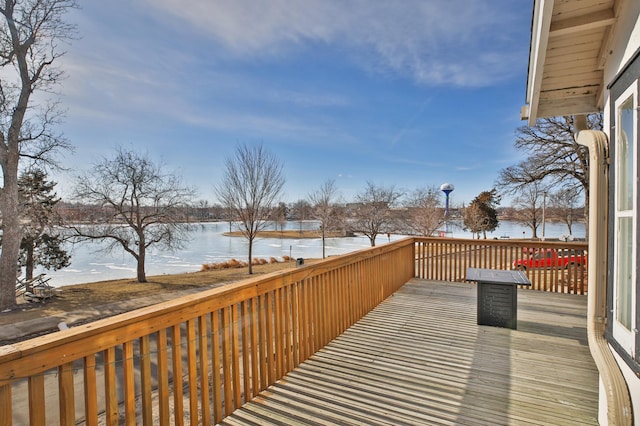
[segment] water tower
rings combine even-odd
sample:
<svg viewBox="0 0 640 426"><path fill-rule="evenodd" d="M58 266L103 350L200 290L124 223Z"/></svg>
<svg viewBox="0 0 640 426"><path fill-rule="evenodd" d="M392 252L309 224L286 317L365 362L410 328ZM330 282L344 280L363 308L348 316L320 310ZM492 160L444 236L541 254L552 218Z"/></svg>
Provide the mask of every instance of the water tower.
<svg viewBox="0 0 640 426"><path fill-rule="evenodd" d="M449 197L450 193L454 190L454 186L452 184L448 183L444 183L440 186L440 190L444 192L446 197L446 199L445 216L448 217L449 215Z"/></svg>
<svg viewBox="0 0 640 426"><path fill-rule="evenodd" d="M454 190L454 186L452 184L448 183L444 183L440 186L440 190L444 192L446 197L445 212L445 216L444 220L445 224L445 235L449 234L448 220L449 214L449 199L450 193Z"/></svg>

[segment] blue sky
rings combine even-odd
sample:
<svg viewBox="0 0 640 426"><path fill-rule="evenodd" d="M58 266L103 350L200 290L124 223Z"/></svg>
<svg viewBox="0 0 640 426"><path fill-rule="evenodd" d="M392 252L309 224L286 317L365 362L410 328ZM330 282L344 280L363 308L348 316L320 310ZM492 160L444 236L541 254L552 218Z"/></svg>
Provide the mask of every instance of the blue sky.
<svg viewBox="0 0 640 426"><path fill-rule="evenodd" d="M146 152L182 175L186 183L199 188L199 198L215 203L213 187L223 175L225 158L231 155L237 144L262 144L283 161L286 180L284 201L292 202L305 197L328 179L334 179L343 197L349 201L369 181L407 191L449 182L455 185L452 203L468 203L481 191L491 189L500 170L525 158L513 148L515 129L522 124L518 114L524 102L532 0L225 0L111 0L82 2L82 7L68 16L78 27L78 38L69 45L60 64L67 74L59 90L67 114L61 130L76 149L60 160L71 172L54 174L60 195L69 194L72 176L120 146Z"/></svg>

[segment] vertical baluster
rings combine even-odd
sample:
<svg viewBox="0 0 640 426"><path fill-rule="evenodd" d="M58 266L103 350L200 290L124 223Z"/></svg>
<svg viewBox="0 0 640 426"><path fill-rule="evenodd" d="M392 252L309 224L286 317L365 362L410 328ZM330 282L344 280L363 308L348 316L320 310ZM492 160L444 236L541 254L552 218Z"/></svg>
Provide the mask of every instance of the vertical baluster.
<svg viewBox="0 0 640 426"><path fill-rule="evenodd" d="M96 355L90 355L84 358L84 368L83 372L85 419L87 426L93 426L97 425L98 416L97 393L96 366Z"/></svg>
<svg viewBox="0 0 640 426"><path fill-rule="evenodd" d="M44 426L46 423L46 410L44 410L45 404L44 377L43 375L35 375L29 377L28 383L29 411L30 426Z"/></svg>
<svg viewBox="0 0 640 426"><path fill-rule="evenodd" d="M220 328L220 320L221 310L216 310L210 314L211 326L211 338L212 342L211 347L212 357L212 384L214 421L217 423L221 422L224 417L223 404L223 385L221 377L222 368L221 353L222 348L221 341L223 334Z"/></svg>
<svg viewBox="0 0 640 426"><path fill-rule="evenodd" d="M152 389L151 379L150 340L148 335L140 337L140 375L142 399L142 418L144 426L151 426L153 418L151 397Z"/></svg>
<svg viewBox="0 0 640 426"><path fill-rule="evenodd" d="M134 348L133 342L130 341L123 344L123 370L124 392L124 400L125 422L128 425L135 425L136 421L135 384Z"/></svg>
<svg viewBox="0 0 640 426"><path fill-rule="evenodd" d="M170 420L169 399L169 368L167 352L167 330L164 329L156 333L157 368L159 411L159 422L161 426L168 425ZM182 382L177 377L173 379Z"/></svg>
<svg viewBox="0 0 640 426"><path fill-rule="evenodd" d="M232 378L234 394L233 409L238 408L241 404L242 384L240 370L240 359L239 338L240 334L239 307L237 303L234 303L231 307L231 325L230 329L231 333L232 361L232 368L233 374Z"/></svg>
<svg viewBox="0 0 640 426"><path fill-rule="evenodd" d="M73 363L69 362L58 367L58 396L60 399L60 426L73 426L76 424L75 393L73 383Z"/></svg>
<svg viewBox="0 0 640 426"><path fill-rule="evenodd" d="M260 388L265 390L268 386L269 380L268 366L269 366L268 358L267 331L266 294L260 296L258 305L259 309L259 333L260 345L259 343L260 351L260 377L261 381Z"/></svg>
<svg viewBox="0 0 640 426"><path fill-rule="evenodd" d="M243 301L239 306L241 326L241 342L242 348L241 352L242 356L243 382L243 390L244 400L238 402L239 406L243 402L247 402L251 396L251 364L252 360L251 353L251 345L249 340L250 330L250 312L249 305L251 299Z"/></svg>
<svg viewBox="0 0 640 426"><path fill-rule="evenodd" d="M299 362L302 362L309 357L310 333L310 329L309 325L310 319L309 315L310 307L308 300L308 284L306 279L299 282L298 291L300 301L299 304L299 315L300 323L299 328L300 338L299 336L300 355Z"/></svg>
<svg viewBox="0 0 640 426"><path fill-rule="evenodd" d="M0 426L11 426L13 422L12 420L13 416L12 409L12 398L11 383L0 385L0 412L4 413L0 417Z"/></svg>
<svg viewBox="0 0 640 426"><path fill-rule="evenodd" d="M222 310L222 333L223 337L222 346L223 387L224 389L224 407L225 415L231 414L233 410L233 389L232 366L232 358L231 325L231 311L230 307L224 307Z"/></svg>
<svg viewBox="0 0 640 426"><path fill-rule="evenodd" d="M258 297L253 297L248 302L248 306L250 310L250 320L251 328L250 326L251 342L251 364L252 386L251 398L257 395L261 389L260 380L261 350L258 336L259 330L259 308Z"/></svg>
<svg viewBox="0 0 640 426"><path fill-rule="evenodd" d="M266 294L266 320L265 324L266 330L266 338L268 379L267 386L269 386L275 382L276 370L275 349L274 344L275 334L274 325L275 327L274 314L275 292L272 291Z"/></svg>
<svg viewBox="0 0 640 426"><path fill-rule="evenodd" d="M292 284L288 284L283 288L284 294L283 312L284 314L284 328L285 350L285 362L284 375L293 369L293 352L292 329L292 299L291 295L292 289Z"/></svg>
<svg viewBox="0 0 640 426"><path fill-rule="evenodd" d="M189 417L192 426L195 426L199 424L198 406L198 376L196 354L197 354L196 327L194 318L187 321L187 354L188 376L189 398Z"/></svg>
<svg viewBox="0 0 640 426"><path fill-rule="evenodd" d="M172 332L171 338L173 381L174 411L174 423L178 424L183 421L184 417L183 392L183 381L182 358L182 340L180 324L176 324L171 328Z"/></svg>
<svg viewBox="0 0 640 426"><path fill-rule="evenodd" d="M117 425L119 422L118 405L118 401L116 389L116 359L115 348L107 348L103 353L104 355L104 374L106 423L109 425Z"/></svg>
<svg viewBox="0 0 640 426"><path fill-rule="evenodd" d="M283 322L283 288L279 288L274 291L274 325L275 331L274 335L275 343L275 348L273 353L275 358L275 380L279 379L283 374L284 364L284 351Z"/></svg>
<svg viewBox="0 0 640 426"><path fill-rule="evenodd" d="M208 425L211 421L210 406L209 379L209 354L208 350L209 346L207 316L203 315L198 318L199 354L198 362L199 364L199 375L201 406L201 412L202 424Z"/></svg>
<svg viewBox="0 0 640 426"><path fill-rule="evenodd" d="M337 321L337 315L336 284L335 280L336 272L335 270L323 274L326 288L327 288L327 301L325 314L328 319L328 324L327 328L328 332L325 344L332 340L336 337Z"/></svg>

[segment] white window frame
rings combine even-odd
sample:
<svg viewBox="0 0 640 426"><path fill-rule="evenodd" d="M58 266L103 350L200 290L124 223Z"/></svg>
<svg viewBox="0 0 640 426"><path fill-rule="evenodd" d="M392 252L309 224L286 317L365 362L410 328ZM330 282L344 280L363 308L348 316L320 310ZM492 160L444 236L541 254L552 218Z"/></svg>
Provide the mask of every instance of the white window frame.
<svg viewBox="0 0 640 426"><path fill-rule="evenodd" d="M637 249L635 244L637 221L637 205L638 189L637 185L638 167L638 125L637 120L638 102L638 82L634 81L615 101L616 129L615 127L616 154L614 200L614 247L613 268L614 273L613 304L613 336L620 346L633 357L635 357L635 331L637 327L636 320L636 280L635 261L637 254ZM631 97L633 97L633 118L634 140L628 140L633 147L632 157L632 171L633 175L632 184L632 193L631 210L619 210L619 185L621 180L619 175L621 156L619 151L621 136L620 106ZM632 242L631 265L630 301L631 309L630 329L618 321L618 296L619 270L618 265L619 255L619 237L618 232L620 219L630 219L632 228L630 237Z"/></svg>

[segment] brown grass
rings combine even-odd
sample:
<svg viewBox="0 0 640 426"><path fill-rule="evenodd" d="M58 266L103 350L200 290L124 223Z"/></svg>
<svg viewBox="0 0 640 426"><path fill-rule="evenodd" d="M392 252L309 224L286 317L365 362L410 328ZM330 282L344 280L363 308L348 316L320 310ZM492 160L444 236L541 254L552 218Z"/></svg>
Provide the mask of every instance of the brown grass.
<svg viewBox="0 0 640 426"><path fill-rule="evenodd" d="M116 302L129 300L188 289L199 288L205 289L249 278L246 262L233 259L227 262L231 267L216 269L212 268L198 272L179 274L171 274L148 277L148 283L139 283L134 279L123 279L65 286L58 288L57 295L44 303L27 303L21 300L18 309L8 312L0 313L0 325L8 324L66 312L100 306ZM253 267L254 276L291 268L295 268L295 263L288 261L271 263L263 259ZM310 258L307 263L317 261Z"/></svg>

